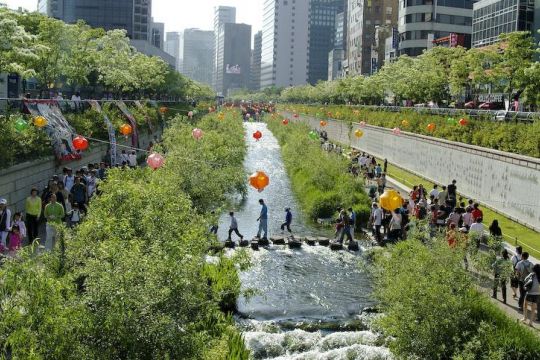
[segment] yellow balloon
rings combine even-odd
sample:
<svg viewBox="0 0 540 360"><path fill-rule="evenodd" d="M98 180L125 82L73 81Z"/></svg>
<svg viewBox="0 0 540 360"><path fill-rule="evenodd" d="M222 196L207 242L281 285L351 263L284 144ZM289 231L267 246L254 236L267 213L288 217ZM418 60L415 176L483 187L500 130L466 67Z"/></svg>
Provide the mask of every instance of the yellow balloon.
<svg viewBox="0 0 540 360"><path fill-rule="evenodd" d="M362 131L358 129L359 130L354 131L356 132L354 133L357 138L361 138L364 134L363 131Z"/></svg>
<svg viewBox="0 0 540 360"><path fill-rule="evenodd" d="M392 189L388 189L380 196L379 201L380 207L388 211L393 211L396 209L401 207L403 203L403 199L399 193L396 190Z"/></svg>
<svg viewBox="0 0 540 360"><path fill-rule="evenodd" d="M403 120L401 123L403 124L401 125L405 127L409 126L409 122L407 120Z"/></svg>
<svg viewBox="0 0 540 360"><path fill-rule="evenodd" d="M42 116L36 116L38 117L34 118L34 125L39 128L42 128L47 125L47 120Z"/></svg>

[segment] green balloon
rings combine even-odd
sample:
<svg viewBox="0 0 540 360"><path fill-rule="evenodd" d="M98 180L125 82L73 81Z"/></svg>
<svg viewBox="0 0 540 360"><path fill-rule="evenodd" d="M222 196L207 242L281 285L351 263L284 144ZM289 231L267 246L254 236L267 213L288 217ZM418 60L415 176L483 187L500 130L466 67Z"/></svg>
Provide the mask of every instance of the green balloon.
<svg viewBox="0 0 540 360"><path fill-rule="evenodd" d="M453 117L452 119L451 117L447 119L447 124L452 125L456 125L457 123L457 122Z"/></svg>
<svg viewBox="0 0 540 360"><path fill-rule="evenodd" d="M308 135L310 139L315 140L319 139L319 134L315 131L310 131Z"/></svg>
<svg viewBox="0 0 540 360"><path fill-rule="evenodd" d="M15 129L19 132L23 132L25 130L29 127L28 123L22 118L18 118L20 119L17 119L14 125Z"/></svg>

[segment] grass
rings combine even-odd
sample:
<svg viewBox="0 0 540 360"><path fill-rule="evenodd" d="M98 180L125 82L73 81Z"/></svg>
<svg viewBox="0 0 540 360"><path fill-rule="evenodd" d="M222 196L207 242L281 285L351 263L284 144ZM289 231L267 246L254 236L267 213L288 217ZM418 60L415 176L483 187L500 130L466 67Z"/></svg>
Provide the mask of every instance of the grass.
<svg viewBox="0 0 540 360"><path fill-rule="evenodd" d="M540 234L537 232L508 218L503 215L483 206L482 208L486 226L489 226L494 219L497 219L505 237L508 243L515 246L520 245L535 258L540 259ZM392 178L411 188L415 185L422 184L429 192L433 185L433 182L407 171L392 164L388 163L387 173ZM463 197L464 201L467 202L467 198Z"/></svg>

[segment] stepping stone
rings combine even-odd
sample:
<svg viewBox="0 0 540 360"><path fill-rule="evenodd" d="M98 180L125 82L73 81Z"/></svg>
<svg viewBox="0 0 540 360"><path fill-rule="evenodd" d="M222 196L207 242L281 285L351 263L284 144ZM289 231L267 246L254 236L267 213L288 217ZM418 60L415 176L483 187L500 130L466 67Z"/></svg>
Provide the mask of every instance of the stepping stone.
<svg viewBox="0 0 540 360"><path fill-rule="evenodd" d="M325 237L318 237L317 240L319 244L319 245L324 246L329 246L330 244L330 239Z"/></svg>
<svg viewBox="0 0 540 360"><path fill-rule="evenodd" d="M248 247L250 244L249 240L246 239L242 239L239 244L241 248L242 247Z"/></svg>
<svg viewBox="0 0 540 360"><path fill-rule="evenodd" d="M289 248L301 248L302 244L302 241L298 239L293 238L295 237L290 237L289 239L288 237L288 242Z"/></svg>
<svg viewBox="0 0 540 360"><path fill-rule="evenodd" d="M254 238L255 241L258 241L258 244L261 246L268 246L270 244L268 239L263 239L265 238L260 239L258 238Z"/></svg>
<svg viewBox="0 0 540 360"><path fill-rule="evenodd" d="M311 246L315 246L317 242L317 238L308 236L304 238L306 239L305 240L307 244Z"/></svg>
<svg viewBox="0 0 540 360"><path fill-rule="evenodd" d="M285 237L283 236L272 236L271 238L270 236L270 242L271 240L274 245L285 245Z"/></svg>
<svg viewBox="0 0 540 360"><path fill-rule="evenodd" d="M258 241L254 240L252 240L251 243L251 248L254 250L258 251L259 249L259 245Z"/></svg>
<svg viewBox="0 0 540 360"><path fill-rule="evenodd" d="M236 246L235 242L230 240L226 240L224 244L225 247L228 248L234 248Z"/></svg>
<svg viewBox="0 0 540 360"><path fill-rule="evenodd" d="M349 242L348 246L348 250L353 251L359 251L359 245L357 241L351 241L353 242Z"/></svg>
<svg viewBox="0 0 540 360"><path fill-rule="evenodd" d="M338 242L331 242L330 245L330 249L333 250L343 250L343 244L342 244Z"/></svg>

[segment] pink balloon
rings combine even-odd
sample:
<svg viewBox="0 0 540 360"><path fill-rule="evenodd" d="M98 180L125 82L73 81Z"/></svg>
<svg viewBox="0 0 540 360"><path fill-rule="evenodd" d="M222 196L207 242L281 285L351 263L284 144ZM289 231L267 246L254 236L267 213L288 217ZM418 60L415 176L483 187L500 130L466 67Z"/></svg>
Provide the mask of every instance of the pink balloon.
<svg viewBox="0 0 540 360"><path fill-rule="evenodd" d="M397 127L392 130L394 135L399 135L401 134L401 130Z"/></svg>
<svg viewBox="0 0 540 360"><path fill-rule="evenodd" d="M148 166L154 170L155 170L159 168L164 164L164 160L163 156L158 153L153 153L147 158L147 162Z"/></svg>
<svg viewBox="0 0 540 360"><path fill-rule="evenodd" d="M359 123L362 128L364 128L366 126L366 122L364 121L362 121Z"/></svg>
<svg viewBox="0 0 540 360"><path fill-rule="evenodd" d="M193 117L193 111L189 111L188 113L188 117L191 117L189 118Z"/></svg>
<svg viewBox="0 0 540 360"><path fill-rule="evenodd" d="M192 131L192 135L196 140L200 140L201 139L203 135L203 131L201 129L197 128L196 128Z"/></svg>
<svg viewBox="0 0 540 360"><path fill-rule="evenodd" d="M248 117L248 119L252 116L248 113L246 116L247 119Z"/></svg>

